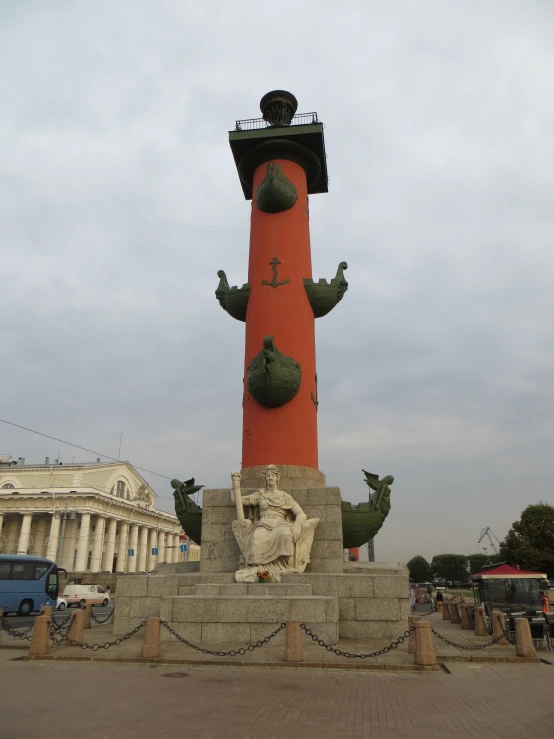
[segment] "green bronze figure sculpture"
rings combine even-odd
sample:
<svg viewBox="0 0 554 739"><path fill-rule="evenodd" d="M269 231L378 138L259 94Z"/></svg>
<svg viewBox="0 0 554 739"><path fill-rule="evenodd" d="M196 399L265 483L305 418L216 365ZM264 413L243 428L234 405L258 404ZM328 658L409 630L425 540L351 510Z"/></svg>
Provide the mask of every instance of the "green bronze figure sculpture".
<svg viewBox="0 0 554 739"><path fill-rule="evenodd" d="M268 336L263 338L263 348L250 363L247 370L247 389L251 396L261 405L267 408L275 408L285 404L294 398L298 391L301 381L301 366L294 359L283 354L275 347L273 336Z"/></svg>
<svg viewBox="0 0 554 739"><path fill-rule="evenodd" d="M175 511L183 529L193 542L199 545L201 544L202 512L202 508L193 501L190 496L199 491L205 486L201 485L195 485L195 479L193 478L184 482L175 479L171 480L175 502Z"/></svg>
<svg viewBox="0 0 554 739"><path fill-rule="evenodd" d="M258 186L256 192L256 202L259 209L264 212L269 213L277 213L285 211L291 208L295 205L297 198L297 188L283 173L280 165L274 162L271 162L267 165L265 177Z"/></svg>
<svg viewBox="0 0 554 739"><path fill-rule="evenodd" d="M389 474L380 480L378 475L363 470L365 477L365 481L371 491L368 502L355 505L343 501L341 505L342 515L343 545L345 549L356 548L366 543L376 535L382 526L391 508L390 497L391 492L390 488L395 478Z"/></svg>

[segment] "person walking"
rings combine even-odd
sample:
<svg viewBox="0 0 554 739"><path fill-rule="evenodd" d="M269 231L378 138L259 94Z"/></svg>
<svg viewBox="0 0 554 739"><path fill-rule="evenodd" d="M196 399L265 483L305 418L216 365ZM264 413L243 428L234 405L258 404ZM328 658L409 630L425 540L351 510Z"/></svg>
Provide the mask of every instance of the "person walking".
<svg viewBox="0 0 554 739"><path fill-rule="evenodd" d="M545 615L550 613L550 609L549 600L544 591L540 591L541 601L542 611Z"/></svg>

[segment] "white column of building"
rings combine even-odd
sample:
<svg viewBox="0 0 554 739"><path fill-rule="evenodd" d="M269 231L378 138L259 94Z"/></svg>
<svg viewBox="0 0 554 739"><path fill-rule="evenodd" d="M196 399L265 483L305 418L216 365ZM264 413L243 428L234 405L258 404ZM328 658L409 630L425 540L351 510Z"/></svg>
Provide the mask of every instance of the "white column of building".
<svg viewBox="0 0 554 739"><path fill-rule="evenodd" d="M152 549L157 547L158 533L156 529L150 529L150 537L148 553L148 560L147 571L149 572L153 570L156 565L157 561L157 556L152 553Z"/></svg>
<svg viewBox="0 0 554 739"><path fill-rule="evenodd" d="M6 538L7 542L6 547L6 553L12 554L16 553L17 539L17 535L20 523L18 515L6 523Z"/></svg>
<svg viewBox="0 0 554 739"><path fill-rule="evenodd" d="M161 564L166 562L166 533L163 531L158 531L158 553L157 564Z"/></svg>
<svg viewBox="0 0 554 739"><path fill-rule="evenodd" d="M88 557L89 547L90 519L91 517L89 513L83 513L81 517L81 526L80 526L75 563L75 570L78 572L82 572L86 571Z"/></svg>
<svg viewBox="0 0 554 739"><path fill-rule="evenodd" d="M174 547L173 552L173 562L176 563L181 561L180 542L179 534L173 534L173 543Z"/></svg>
<svg viewBox="0 0 554 739"><path fill-rule="evenodd" d="M68 521L66 521L66 527L64 535L64 539L62 557L62 567L68 571L73 571L74 567L76 542L78 525L77 514L73 513L69 516L75 516L75 518L70 517Z"/></svg>
<svg viewBox="0 0 554 739"><path fill-rule="evenodd" d="M37 556L42 557L44 556L44 550L46 534L47 519L45 515L42 515L38 520L35 533L34 550Z"/></svg>
<svg viewBox="0 0 554 739"><path fill-rule="evenodd" d="M115 546L117 523L118 523L116 519L109 519L107 529L106 542L106 546L102 563L102 571L112 572Z"/></svg>
<svg viewBox="0 0 554 739"><path fill-rule="evenodd" d="M56 561L57 557L59 542L60 525L61 521L59 514L53 514L51 520L49 538L47 547L46 558L51 560Z"/></svg>
<svg viewBox="0 0 554 739"><path fill-rule="evenodd" d="M28 550L30 534L32 522L33 514L24 514L23 517L21 530L18 543L17 554L20 555L26 555Z"/></svg>
<svg viewBox="0 0 554 739"><path fill-rule="evenodd" d="M106 518L103 516L96 516L91 558L90 572L95 573L100 571L101 565L103 540Z"/></svg>
<svg viewBox="0 0 554 739"><path fill-rule="evenodd" d="M146 566L148 555L148 531L149 531L147 527L142 527L140 534L140 542L138 556L137 567L137 571L142 572L146 571Z"/></svg>
<svg viewBox="0 0 554 739"><path fill-rule="evenodd" d="M127 546L129 526L128 522L121 522L119 535L118 546L117 563L116 568L117 572L125 573L127 571L126 567L127 559Z"/></svg>
<svg viewBox="0 0 554 739"><path fill-rule="evenodd" d="M0 514L0 537L2 536L3 520L4 516L1 512Z"/></svg>
<svg viewBox="0 0 554 739"><path fill-rule="evenodd" d="M138 524L131 524L130 528L129 541L129 549L133 550L133 556L128 556L127 563L127 573L133 573L137 570L138 550L137 552L138 544Z"/></svg>

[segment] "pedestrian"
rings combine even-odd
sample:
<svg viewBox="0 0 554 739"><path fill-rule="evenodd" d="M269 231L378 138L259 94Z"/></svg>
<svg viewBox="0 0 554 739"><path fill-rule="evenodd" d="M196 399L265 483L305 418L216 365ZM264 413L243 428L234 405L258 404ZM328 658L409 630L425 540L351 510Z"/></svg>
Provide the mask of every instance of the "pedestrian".
<svg viewBox="0 0 554 739"><path fill-rule="evenodd" d="M541 600L542 612L545 614L549 614L550 612L549 600L544 591L540 591Z"/></svg>

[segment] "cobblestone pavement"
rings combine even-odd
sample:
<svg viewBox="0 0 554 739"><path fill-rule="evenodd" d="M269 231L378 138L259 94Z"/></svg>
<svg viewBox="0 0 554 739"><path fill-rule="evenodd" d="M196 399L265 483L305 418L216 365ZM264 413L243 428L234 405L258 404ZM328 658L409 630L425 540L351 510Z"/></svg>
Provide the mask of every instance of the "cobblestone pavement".
<svg viewBox="0 0 554 739"><path fill-rule="evenodd" d="M554 665L450 664L451 673L374 673L349 671L242 668L237 669L203 665L186 667L88 663L24 662L7 661L7 650L0 660L0 710L2 739L161 739L189 736L199 739L337 739L529 739L554 735ZM181 679L162 676L172 671L185 675Z"/></svg>

